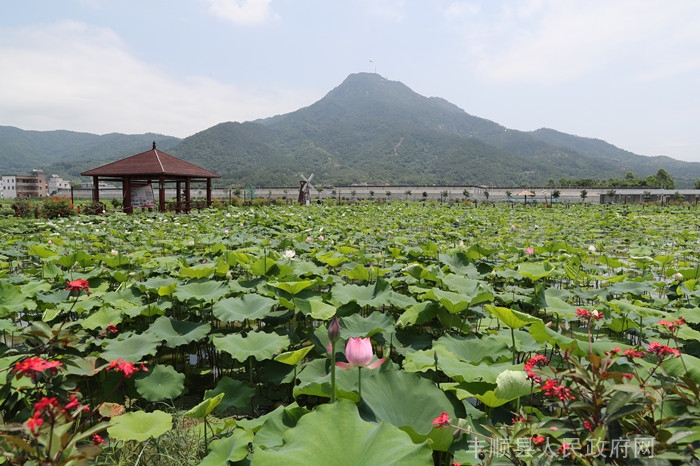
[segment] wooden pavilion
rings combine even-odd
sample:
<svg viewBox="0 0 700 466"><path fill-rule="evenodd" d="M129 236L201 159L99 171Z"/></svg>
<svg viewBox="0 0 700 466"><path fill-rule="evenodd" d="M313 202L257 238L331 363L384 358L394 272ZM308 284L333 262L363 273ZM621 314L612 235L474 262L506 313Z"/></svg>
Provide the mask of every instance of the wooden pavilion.
<svg viewBox="0 0 700 466"><path fill-rule="evenodd" d="M166 210L166 200L165 191L166 183L174 183L176 188L176 212L189 212L191 205L191 187L192 183L206 182L206 203L209 207L212 202L212 179L221 176L179 159L157 149L154 140L152 149L81 173L81 176L91 176L93 180L93 202L99 202L99 190L100 182L121 182L122 186L123 209L124 213L133 213L134 207L155 207L155 197L151 195L156 188L158 192L157 202L158 210L162 212ZM152 203L148 206L148 199L152 199ZM144 195L150 192L151 196Z"/></svg>

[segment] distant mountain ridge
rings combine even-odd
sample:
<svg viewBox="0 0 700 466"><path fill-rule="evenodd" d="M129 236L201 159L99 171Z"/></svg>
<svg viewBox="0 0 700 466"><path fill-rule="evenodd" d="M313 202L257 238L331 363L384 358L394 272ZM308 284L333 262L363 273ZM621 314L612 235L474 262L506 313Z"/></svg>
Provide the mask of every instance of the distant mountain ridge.
<svg viewBox="0 0 700 466"><path fill-rule="evenodd" d="M300 173L314 173L317 184L339 185L357 183L415 185L459 185L484 184L504 186L545 185L549 180L590 178L595 179L623 178L630 171L640 178L651 175L664 168L673 176L678 187L691 186L700 175L700 163L679 161L666 157L645 157L616 147L602 140L575 136L544 128L530 132L509 129L492 121L473 116L442 98L421 96L402 83L388 80L374 73L352 74L319 101L291 113L243 123L231 122L221 123L184 139L149 134L128 136L116 134L100 136L67 132L24 132L15 128L0 127L0 170L5 171L22 159L26 168L43 164L70 176L103 163L146 150L154 138L161 150L222 175L221 184L227 186L296 186Z"/></svg>

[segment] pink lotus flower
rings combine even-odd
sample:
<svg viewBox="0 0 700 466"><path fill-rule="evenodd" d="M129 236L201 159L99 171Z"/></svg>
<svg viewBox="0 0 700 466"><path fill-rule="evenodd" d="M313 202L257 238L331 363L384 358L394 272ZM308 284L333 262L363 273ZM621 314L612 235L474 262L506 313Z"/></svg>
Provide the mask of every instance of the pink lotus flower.
<svg viewBox="0 0 700 466"><path fill-rule="evenodd" d="M524 251L526 255L533 255L534 253L534 248L530 247L529 247L524 250Z"/></svg>
<svg viewBox="0 0 700 466"><path fill-rule="evenodd" d="M377 359L377 361L371 362L374 356L372 346L369 338L364 338L350 337L346 345L345 355L348 362L336 362L336 365L342 369L347 370L357 367L361 368L366 367L370 369L374 369L378 367L386 361L386 358Z"/></svg>

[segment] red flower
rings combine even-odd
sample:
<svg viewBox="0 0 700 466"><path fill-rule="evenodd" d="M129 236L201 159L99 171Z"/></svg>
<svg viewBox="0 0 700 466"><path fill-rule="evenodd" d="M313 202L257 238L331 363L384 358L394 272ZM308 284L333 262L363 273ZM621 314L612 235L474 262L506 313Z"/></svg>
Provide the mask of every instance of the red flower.
<svg viewBox="0 0 700 466"><path fill-rule="evenodd" d="M117 326L111 323L109 323L102 333L102 335L108 334L115 334L119 333Z"/></svg>
<svg viewBox="0 0 700 466"><path fill-rule="evenodd" d="M639 351L632 349L628 349L623 352L625 357L629 359L638 358L644 358L647 354L643 351Z"/></svg>
<svg viewBox="0 0 700 466"><path fill-rule="evenodd" d="M78 280L68 281L66 286L66 290L79 293L83 290L86 291L87 295L90 296L89 289L89 282L84 279L76 279Z"/></svg>
<svg viewBox="0 0 700 466"><path fill-rule="evenodd" d="M541 378L535 374L533 370L535 366L541 366L545 365L550 361L543 355L538 354L529 359L524 365L524 370L526 371L528 379L532 380L536 383L541 383Z"/></svg>
<svg viewBox="0 0 700 466"><path fill-rule="evenodd" d="M586 419L583 423L584 428L586 428L589 432L593 433L595 431L591 422L587 420Z"/></svg>
<svg viewBox="0 0 700 466"><path fill-rule="evenodd" d="M64 410L67 411L74 408L80 407L80 404L78 400L75 395L71 395L70 401L64 406Z"/></svg>
<svg viewBox="0 0 700 466"><path fill-rule="evenodd" d="M648 349L650 353L657 355L657 357L661 358L666 355L680 356L680 352L678 349L669 347L670 346L663 345L657 342L650 342Z"/></svg>
<svg viewBox="0 0 700 466"><path fill-rule="evenodd" d="M545 437L538 435L534 435L532 438L532 442L534 446L538 447L543 445L545 442Z"/></svg>
<svg viewBox="0 0 700 466"><path fill-rule="evenodd" d="M666 328L672 333L674 333L678 328L686 323L683 316L681 318L674 321L670 321L662 320L659 321L658 324Z"/></svg>
<svg viewBox="0 0 700 466"><path fill-rule="evenodd" d="M143 371L148 371L144 364L141 363L140 367L136 367L133 363L125 361L121 357L116 360L111 361L107 368L108 370L113 369L123 373L125 377L129 378L136 372L140 370Z"/></svg>
<svg viewBox="0 0 700 466"><path fill-rule="evenodd" d="M26 427L34 434L36 434L38 430L43 424L44 422L39 411L36 411L33 417L27 420Z"/></svg>
<svg viewBox="0 0 700 466"><path fill-rule="evenodd" d="M584 309L578 308L576 312L576 314L580 317L599 320L604 318L604 317L603 313L596 310L590 311Z"/></svg>
<svg viewBox="0 0 700 466"><path fill-rule="evenodd" d="M98 446L104 442L104 440L100 435L96 434L95 433L92 437L93 444L96 446Z"/></svg>
<svg viewBox="0 0 700 466"><path fill-rule="evenodd" d="M576 398L570 393L570 389L560 385L560 382L556 379L548 379L541 387L546 396L559 398L560 400L564 402L568 400L573 400Z"/></svg>
<svg viewBox="0 0 700 466"><path fill-rule="evenodd" d="M447 413L443 411L440 415L432 421L433 425L438 428L442 428L449 425L450 418L448 413Z"/></svg>
<svg viewBox="0 0 700 466"><path fill-rule="evenodd" d="M59 407L59 403L55 397L48 398L44 396L39 402L35 403L34 407L35 411L35 417L37 413L41 413L40 414L48 408L55 407Z"/></svg>
<svg viewBox="0 0 700 466"><path fill-rule="evenodd" d="M38 374L50 369L53 375L62 364L61 362L56 360L52 361L48 361L38 357L29 357L15 364L12 372L21 373L26 376L30 376L34 380Z"/></svg>

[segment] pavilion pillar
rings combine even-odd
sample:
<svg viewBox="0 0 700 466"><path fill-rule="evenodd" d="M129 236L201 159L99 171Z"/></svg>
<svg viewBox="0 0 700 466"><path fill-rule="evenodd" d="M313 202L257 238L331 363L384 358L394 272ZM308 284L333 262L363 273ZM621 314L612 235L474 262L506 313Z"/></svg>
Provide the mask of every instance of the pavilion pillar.
<svg viewBox="0 0 700 466"><path fill-rule="evenodd" d="M211 207L212 201L212 185L211 178L207 178L206 185L206 197L207 207Z"/></svg>
<svg viewBox="0 0 700 466"><path fill-rule="evenodd" d="M185 181L185 212L189 214L191 207L191 181L189 177L187 177Z"/></svg>
<svg viewBox="0 0 700 466"><path fill-rule="evenodd" d="M159 181L159 211L161 212L165 212L165 180L162 176Z"/></svg>
<svg viewBox="0 0 700 466"><path fill-rule="evenodd" d="M123 209L124 213L131 214L133 213L132 201L131 196L131 181L129 177L124 177L122 185L123 187Z"/></svg>
<svg viewBox="0 0 700 466"><path fill-rule="evenodd" d="M176 184L176 213L179 213L178 214L182 212L182 188L181 181L177 179Z"/></svg>
<svg viewBox="0 0 700 466"><path fill-rule="evenodd" d="M95 203L99 202L99 177L97 176L93 176L93 203Z"/></svg>

